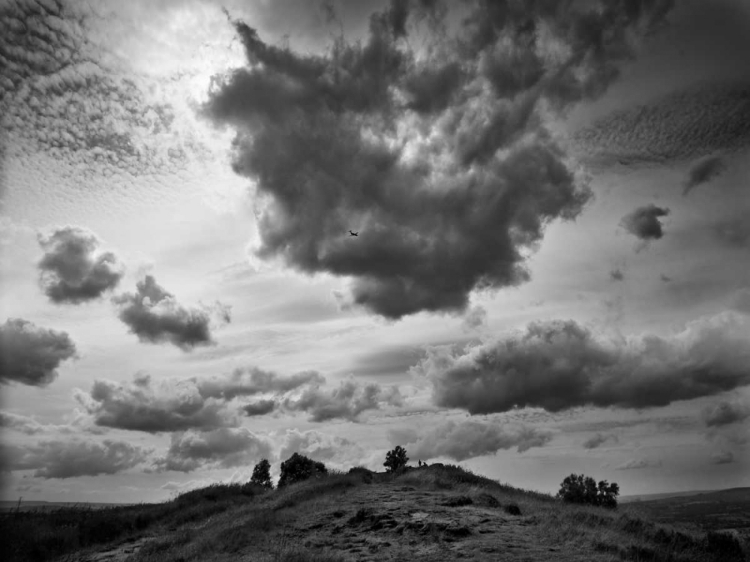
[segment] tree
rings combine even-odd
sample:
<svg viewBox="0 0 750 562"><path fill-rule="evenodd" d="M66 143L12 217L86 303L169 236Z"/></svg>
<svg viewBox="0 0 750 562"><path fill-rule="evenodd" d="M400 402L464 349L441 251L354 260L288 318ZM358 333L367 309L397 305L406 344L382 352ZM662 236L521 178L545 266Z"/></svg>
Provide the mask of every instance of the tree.
<svg viewBox="0 0 750 562"><path fill-rule="evenodd" d="M407 465L409 458L407 457L407 453L405 449L399 445L397 446L386 454L386 458L384 465L388 472L395 472Z"/></svg>
<svg viewBox="0 0 750 562"><path fill-rule="evenodd" d="M279 489L289 484L306 480L310 478L318 478L328 474L327 468L322 462L314 461L305 456L295 452L290 458L281 463L281 475L278 484Z"/></svg>
<svg viewBox="0 0 750 562"><path fill-rule="evenodd" d="M267 459L263 459L254 467L251 479L251 483L257 484L266 488L271 489L273 488L273 484L271 480L270 471L270 464Z"/></svg>
<svg viewBox="0 0 750 562"><path fill-rule="evenodd" d="M562 481L561 488L556 496L569 503L585 504L610 508L614 508L618 505L616 498L619 493L619 486L615 483L610 484L605 480L598 483L592 478L582 475L571 474Z"/></svg>

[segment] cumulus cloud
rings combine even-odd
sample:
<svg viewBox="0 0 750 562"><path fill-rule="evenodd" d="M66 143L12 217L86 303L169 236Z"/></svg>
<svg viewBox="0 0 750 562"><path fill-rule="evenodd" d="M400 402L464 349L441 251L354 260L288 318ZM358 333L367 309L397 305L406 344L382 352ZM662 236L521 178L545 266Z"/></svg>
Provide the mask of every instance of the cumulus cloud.
<svg viewBox="0 0 750 562"><path fill-rule="evenodd" d="M481 306L477 305L468 310L463 319L462 328L466 331L472 331L480 329L486 325L487 317L487 311Z"/></svg>
<svg viewBox="0 0 750 562"><path fill-rule="evenodd" d="M711 459L714 464L726 464L734 462L734 454L730 451L722 451L711 454Z"/></svg>
<svg viewBox="0 0 750 562"><path fill-rule="evenodd" d="M633 470L649 468L660 467L662 466L661 460L635 459L631 459L616 466L615 465L615 470Z"/></svg>
<svg viewBox="0 0 750 562"><path fill-rule="evenodd" d="M532 322L525 330L498 340L471 347L456 353L445 347L427 349L426 357L413 369L414 373L427 377L433 388L433 400L437 406L463 409L474 415L508 411L516 407L540 407L553 412L589 405L602 407L637 408L664 406L676 401L715 395L750 383L747 365L750 360L750 320L744 315L728 312L711 317L705 317L688 324L682 331L669 336L644 335L607 340L573 321Z"/></svg>
<svg viewBox="0 0 750 562"><path fill-rule="evenodd" d="M96 380L89 394L77 390L75 397L93 419L96 425L152 433L189 430L210 430L237 425L239 420L228 408L228 403L236 398L266 394L273 394L278 396L306 385L319 385L326 381L324 377L313 371L302 372L286 377L256 368L236 369L222 376L182 379L171 378L155 381L148 375L138 373L130 383ZM243 408L248 415L259 415L257 408L267 404L267 399L256 403L255 414L251 406Z"/></svg>
<svg viewBox="0 0 750 562"><path fill-rule="evenodd" d="M76 357L76 347L67 333L39 327L28 321L21 319L8 319L0 328L0 383L16 382L32 386L47 387L57 376L57 369L63 361Z"/></svg>
<svg viewBox="0 0 750 562"><path fill-rule="evenodd" d="M583 443L583 447L587 449L592 449L597 448L607 443L618 443L618 437L613 434L609 434L597 433L588 439Z"/></svg>
<svg viewBox="0 0 750 562"><path fill-rule="evenodd" d="M34 476L48 479L53 478L63 479L104 474L114 474L134 467L146 461L151 451L122 441L105 440L101 442L87 441L76 439L69 441L44 441L37 444L20 447L13 445L9 466L10 470L34 470Z"/></svg>
<svg viewBox="0 0 750 562"><path fill-rule="evenodd" d="M690 191L699 185L710 181L722 173L726 166L722 157L718 156L711 156L699 160L690 168L683 192L683 195L687 195Z"/></svg>
<svg viewBox="0 0 750 562"><path fill-rule="evenodd" d="M549 221L575 219L590 197L590 190L575 176L575 167L545 127L546 112L562 111L583 99L599 96L618 75L618 64L630 57L637 36L661 23L672 4L669 0L635 4L591 3L557 3L502 7L478 1L470 3L455 36L440 30L445 12L432 3L396 3L371 17L367 40L353 44L340 37L326 55L299 54L264 42L256 31L242 22L233 22L247 54L247 65L216 79L202 113L217 126L229 125L237 131L233 146L233 170L257 183L259 197L259 258L281 258L288 266L310 274L325 272L352 279L350 302L392 319L423 311L464 312L472 289L518 285L529 278L524 259L538 245ZM346 234L350 228L361 232L356 239ZM425 41L410 41L417 32Z"/></svg>
<svg viewBox="0 0 750 562"><path fill-rule="evenodd" d="M552 438L552 433L548 430L537 428L523 424L509 423L466 421L459 422L448 421L421 432L411 429L389 431L389 439L393 445L399 444L406 447L411 458L429 459L439 457L447 457L460 461L484 455L494 455L498 450L516 447L519 453L534 447L545 446Z"/></svg>
<svg viewBox="0 0 750 562"><path fill-rule="evenodd" d="M725 400L707 407L703 412L703 419L707 427L718 427L740 422L750 417L750 404L739 400L733 401L729 401Z"/></svg>
<svg viewBox="0 0 750 562"><path fill-rule="evenodd" d="M190 472L200 469L227 468L242 466L252 466L263 458L270 458L272 451L271 443L266 439L262 438L245 428L218 428L214 430L201 432L193 430L172 434L170 446L165 456L155 460L155 466L158 471L167 471Z"/></svg>
<svg viewBox="0 0 750 562"><path fill-rule="evenodd" d="M202 396L195 382L190 380L181 381L170 379L153 383L149 375L137 375L131 383L124 383L102 380L95 381L89 395L79 390L74 395L76 399L93 418L96 425L113 428L153 433L199 429L208 430L237 424L236 420L227 412L223 400Z"/></svg>
<svg viewBox="0 0 750 562"><path fill-rule="evenodd" d="M576 133L575 138L583 152L592 160L607 163L616 162L627 165L654 162L667 163L672 161L705 157L717 151L727 152L747 147L750 143L750 83L730 83L703 85L670 94L652 103L613 113L600 120L590 127Z"/></svg>
<svg viewBox="0 0 750 562"><path fill-rule="evenodd" d="M124 269L114 252L98 252L100 242L96 235L89 230L74 226L66 226L55 230L49 235L40 235L37 240L44 251L44 255L38 264L40 275L40 284L51 302L77 304L99 298L106 292L115 288L124 274Z"/></svg>
<svg viewBox="0 0 750 562"><path fill-rule="evenodd" d="M376 410L386 405L401 406L404 402L397 386L384 387L373 383L363 385L351 379L342 382L337 388L326 389L315 386L307 389L297 398L287 398L283 403L284 410L293 411L303 411L309 413L311 421L320 422L338 418L355 421L362 412L369 410Z"/></svg>
<svg viewBox="0 0 750 562"><path fill-rule="evenodd" d="M243 406L242 409L246 415L251 417L256 416L260 416L268 414L274 411L278 405L273 399L263 399Z"/></svg>
<svg viewBox="0 0 750 562"><path fill-rule="evenodd" d="M186 352L198 346L215 344L211 335L211 317L206 309L187 308L179 304L173 295L157 284L154 276L148 275L136 284L137 293L127 293L116 297L112 300L120 307L119 317L142 342L153 343L171 343Z"/></svg>
<svg viewBox="0 0 750 562"><path fill-rule="evenodd" d="M640 239L645 241L662 238L663 234L662 224L658 218L666 216L670 213L669 208L662 208L652 204L645 206L639 207L623 217L620 224L629 232Z"/></svg>

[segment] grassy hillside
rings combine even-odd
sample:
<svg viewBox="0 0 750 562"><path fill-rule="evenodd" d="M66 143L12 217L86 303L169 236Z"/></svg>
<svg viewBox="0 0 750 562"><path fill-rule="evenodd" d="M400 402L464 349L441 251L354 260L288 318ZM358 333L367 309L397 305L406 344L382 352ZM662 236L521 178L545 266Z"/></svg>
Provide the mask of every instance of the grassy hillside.
<svg viewBox="0 0 750 562"><path fill-rule="evenodd" d="M230 561L238 560L300 562L455 560L616 561L728 562L745 560L740 542L731 534L682 529L656 523L625 506L614 510L565 504L546 495L516 489L451 466L414 469L396 475L373 474L363 470L352 474L334 474L271 491L250 485L218 485L192 491L163 504L118 507L101 510L62 509L51 513L14 513L2 515L3 559L11 561L59 560L153 562Z"/></svg>

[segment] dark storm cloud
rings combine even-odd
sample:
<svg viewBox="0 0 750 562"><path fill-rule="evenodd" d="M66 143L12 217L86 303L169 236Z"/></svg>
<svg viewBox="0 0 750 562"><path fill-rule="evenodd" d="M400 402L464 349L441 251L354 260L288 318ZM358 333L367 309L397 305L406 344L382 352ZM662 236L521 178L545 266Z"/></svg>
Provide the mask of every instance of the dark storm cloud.
<svg viewBox="0 0 750 562"><path fill-rule="evenodd" d="M443 348L428 349L426 358L414 369L414 373L426 376L433 386L433 400L437 406L463 409L474 415L508 411L517 407L540 407L553 412L589 405L602 407L637 408L664 406L676 401L715 395L750 383L750 371L746 368L750 357L750 318L734 313L724 313L688 324L682 332L666 337L651 335L612 340L605 339L572 321L533 322L521 333L455 353Z"/></svg>
<svg viewBox="0 0 750 562"><path fill-rule="evenodd" d="M719 156L710 156L702 159L696 162L690 169L688 173L688 178L685 183L683 194L686 195L697 186L708 182L722 173L726 167L724 160Z"/></svg>
<svg viewBox="0 0 750 562"><path fill-rule="evenodd" d="M243 406L242 409L246 415L251 417L256 416L260 416L268 414L274 411L277 405L275 401L271 399L263 399Z"/></svg>
<svg viewBox="0 0 750 562"><path fill-rule="evenodd" d="M718 427L740 422L750 417L750 404L739 401L722 401L707 408L703 412L703 419L707 427Z"/></svg>
<svg viewBox="0 0 750 562"><path fill-rule="evenodd" d="M649 205L636 208L634 211L623 217L620 224L629 232L640 239L645 241L662 238L663 234L662 224L658 218L666 216L670 213L669 208L661 208L649 203Z"/></svg>
<svg viewBox="0 0 750 562"><path fill-rule="evenodd" d="M384 387L374 383L363 385L353 380L342 381L338 387L331 389L325 389L317 387L308 388L297 398L287 398L283 403L284 410L293 411L302 411L310 414L310 421L319 422L340 418L352 421L356 421L361 413L368 410L376 410L384 406L399 406L403 405L403 399L396 386Z"/></svg>
<svg viewBox="0 0 750 562"><path fill-rule="evenodd" d="M46 2L8 0L0 4L1 31L0 36L0 104L7 156L25 151L46 153L56 160L67 162L89 174L106 170L110 176L116 169L128 177L176 171L185 167L191 150L190 142L183 142L172 128L176 113L171 105L155 98L149 90L159 90L155 83L144 83L142 77L123 76L117 55L91 40L91 25L98 17L87 3L62 1Z"/></svg>
<svg viewBox="0 0 750 562"><path fill-rule="evenodd" d="M212 338L210 329L211 319L209 311L205 309L187 308L177 303L173 295L157 284L153 276L149 275L136 284L137 292L123 294L112 299L120 307L119 317L142 342L153 343L171 343L186 352L197 346L215 344Z"/></svg>
<svg viewBox="0 0 750 562"><path fill-rule="evenodd" d="M67 333L39 327L24 319L8 319L0 328L0 383L16 382L32 386L47 386L57 377L57 369L61 362L76 357L76 347Z"/></svg>
<svg viewBox="0 0 750 562"><path fill-rule="evenodd" d="M121 441L106 440L102 442L86 441L78 439L70 441L44 441L34 445L22 446L12 446L9 466L10 470L34 470L34 476L44 478L74 478L82 476L95 476L103 474L115 474L138 465L146 460L150 451Z"/></svg>
<svg viewBox="0 0 750 562"><path fill-rule="evenodd" d="M613 434L608 434L598 433L588 439L583 443L583 447L587 449L592 449L597 448L604 444L609 443L618 443L618 437Z"/></svg>
<svg viewBox="0 0 750 562"><path fill-rule="evenodd" d="M123 276L124 269L114 252L98 252L99 240L91 231L76 226L68 226L57 229L47 236L40 235L38 241L44 251L44 255L38 264L40 275L40 284L51 302L77 304L99 298L106 292L115 288Z"/></svg>
<svg viewBox="0 0 750 562"><path fill-rule="evenodd" d="M250 396L265 393L284 393L306 385L319 385L325 383L325 377L314 371L305 371L286 377L281 376L275 373L257 368L250 368L246 369L235 369L230 375L210 378L194 379L199 392L204 398L220 398L224 400L230 400L239 396Z"/></svg>
<svg viewBox="0 0 750 562"><path fill-rule="evenodd" d="M233 370L230 374L210 378L166 379L156 382L148 375L136 375L132 383L118 383L110 381L96 380L89 394L78 390L75 396L77 400L93 418L95 424L100 426L153 433L189 430L212 430L223 427L237 426L238 422L237 416L230 413L226 404L238 397L244 397L270 393L278 396L306 385L320 385L326 380L316 372L308 371L285 377L255 368Z"/></svg>
<svg viewBox="0 0 750 562"><path fill-rule="evenodd" d="M632 54L630 38L659 24L671 6L671 1L583 4L568 1L548 4L472 3L456 37L440 32L440 9L434 9L419 52L412 49L409 34L429 3L392 2L389 8L372 16L367 40L353 45L340 38L325 56L299 54L264 42L252 27L234 21L245 48L249 65L217 79L202 112L216 125L229 125L238 132L233 143L233 169L256 182L263 203L258 222L261 243L256 255L262 258L280 257L291 267L309 273L325 272L353 278L350 301L391 319L422 311L464 311L472 289L518 285L529 278L524 257L539 244L549 221L575 219L591 196L589 189L575 178L574 167L543 125L544 110L563 110L583 99L599 96L618 74L617 65ZM345 236L350 228L361 232L357 238Z"/></svg>
<svg viewBox="0 0 750 562"><path fill-rule="evenodd" d="M750 146L750 84L746 83L705 86L670 94L653 103L614 113L597 122L591 127L578 132L575 138L582 150L589 158L607 163L616 162L627 165L654 162L666 163L672 161L705 157L717 151L729 152Z"/></svg>
<svg viewBox="0 0 750 562"><path fill-rule="evenodd" d="M406 447L412 459L430 459L438 457L447 457L459 461L485 455L492 455L501 449L516 448L519 453L534 447L545 446L552 438L552 433L547 430L521 424L490 423L471 421L456 422L447 421L421 433L411 429L389 431L389 439L393 445L399 444Z"/></svg>
<svg viewBox="0 0 750 562"><path fill-rule="evenodd" d="M269 441L258 436L245 428L219 428L212 431L199 432L189 431L173 434L167 454L155 461L155 466L158 471L168 471L191 472L198 469L202 470L252 466L263 458L271 457L272 448Z"/></svg>

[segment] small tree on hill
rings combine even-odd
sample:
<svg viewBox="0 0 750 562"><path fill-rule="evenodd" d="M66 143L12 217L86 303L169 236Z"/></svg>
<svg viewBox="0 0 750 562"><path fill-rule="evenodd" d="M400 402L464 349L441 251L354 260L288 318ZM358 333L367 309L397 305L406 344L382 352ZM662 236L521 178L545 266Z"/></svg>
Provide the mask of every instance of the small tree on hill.
<svg viewBox="0 0 750 562"><path fill-rule="evenodd" d="M617 507L617 502L616 498L619 493L619 488L618 484L614 483L609 484L606 480L601 481L597 484L593 478L582 475L571 474L563 480L557 496L564 501L571 503L583 504L613 508Z"/></svg>
<svg viewBox="0 0 750 562"><path fill-rule="evenodd" d="M293 483L303 481L313 477L317 478L328 474L327 468L322 462L314 461L305 456L295 452L290 458L281 463L281 475L277 486L280 488Z"/></svg>
<svg viewBox="0 0 750 562"><path fill-rule="evenodd" d="M271 480L270 471L270 462L266 459L262 459L259 463L255 465L251 478L251 483L257 484L266 488L271 489L273 488L273 484Z"/></svg>
<svg viewBox="0 0 750 562"><path fill-rule="evenodd" d="M388 472L395 472L407 465L409 458L407 457L407 453L405 449L399 445L392 450L387 452L384 464Z"/></svg>

